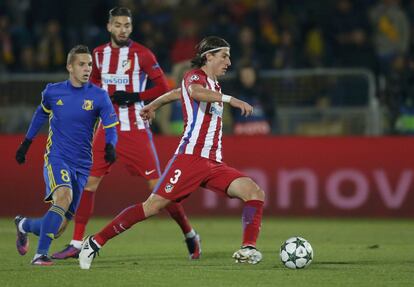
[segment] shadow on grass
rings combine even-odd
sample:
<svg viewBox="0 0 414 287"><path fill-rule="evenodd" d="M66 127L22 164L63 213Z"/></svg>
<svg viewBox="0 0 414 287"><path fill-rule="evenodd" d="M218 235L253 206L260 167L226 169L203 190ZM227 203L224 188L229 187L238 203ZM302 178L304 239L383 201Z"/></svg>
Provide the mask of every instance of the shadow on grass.
<svg viewBox="0 0 414 287"><path fill-rule="evenodd" d="M321 262L314 262L311 264L316 265L349 265L362 264L367 262L359 261L323 261Z"/></svg>
<svg viewBox="0 0 414 287"><path fill-rule="evenodd" d="M181 256L173 256L166 254L151 254L129 255L116 256L112 255L107 257L98 257L94 260L93 267L98 269L112 268L123 268L127 266L134 268L133 266L149 268L152 266L162 267L164 270L180 268L193 268L198 269L211 268L223 271L243 269L251 264L236 264L232 258L232 252L210 252L204 254L200 260L189 260L185 253ZM268 260L258 264L260 270L270 270L275 267L273 260Z"/></svg>

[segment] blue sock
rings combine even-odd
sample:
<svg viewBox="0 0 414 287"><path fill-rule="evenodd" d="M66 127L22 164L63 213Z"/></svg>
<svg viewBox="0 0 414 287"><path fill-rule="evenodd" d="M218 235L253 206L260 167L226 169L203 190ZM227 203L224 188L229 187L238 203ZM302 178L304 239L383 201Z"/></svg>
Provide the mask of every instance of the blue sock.
<svg viewBox="0 0 414 287"><path fill-rule="evenodd" d="M39 236L42 222L43 220L43 218L26 218L23 223L22 226L24 231L30 233L32 233L38 236Z"/></svg>
<svg viewBox="0 0 414 287"><path fill-rule="evenodd" d="M43 218L41 227L39 240L38 245L37 254L42 254L47 255L52 241L57 233L62 222L66 211L62 208L56 205L52 205L49 210Z"/></svg>

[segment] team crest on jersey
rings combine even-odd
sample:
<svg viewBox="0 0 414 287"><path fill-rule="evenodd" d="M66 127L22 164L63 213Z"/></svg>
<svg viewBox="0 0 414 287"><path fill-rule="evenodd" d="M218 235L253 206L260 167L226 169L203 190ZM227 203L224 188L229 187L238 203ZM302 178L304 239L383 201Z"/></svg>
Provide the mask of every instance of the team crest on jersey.
<svg viewBox="0 0 414 287"><path fill-rule="evenodd" d="M84 100L84 102L82 106L82 110L83 109L87 111L93 110L93 100Z"/></svg>
<svg viewBox="0 0 414 287"><path fill-rule="evenodd" d="M174 186L173 184L168 183L165 187L165 192L168 193L169 193L173 190Z"/></svg>
<svg viewBox="0 0 414 287"><path fill-rule="evenodd" d="M192 75L190 78L190 82L196 81L199 80L199 76L197 75Z"/></svg>
<svg viewBox="0 0 414 287"><path fill-rule="evenodd" d="M122 61L122 68L124 72L128 71L131 67L131 60L127 59L129 60L126 60Z"/></svg>

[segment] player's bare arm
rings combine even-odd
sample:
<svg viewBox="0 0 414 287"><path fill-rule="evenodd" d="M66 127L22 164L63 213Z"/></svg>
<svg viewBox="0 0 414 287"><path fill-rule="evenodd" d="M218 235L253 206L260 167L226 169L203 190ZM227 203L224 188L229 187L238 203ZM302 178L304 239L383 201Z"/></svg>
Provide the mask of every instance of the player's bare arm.
<svg viewBox="0 0 414 287"><path fill-rule="evenodd" d="M253 107L249 104L243 101L233 97L231 97L229 104L233 107L237 108L241 110L241 114L246 117L250 116L253 112Z"/></svg>
<svg viewBox="0 0 414 287"><path fill-rule="evenodd" d="M251 115L253 111L253 107L249 104L245 102L234 97L228 96L218 92L207 89L202 86L198 84L193 84L189 86L190 96L194 99L198 101L209 102L228 102L232 106L241 110L241 114L247 117Z"/></svg>
<svg viewBox="0 0 414 287"><path fill-rule="evenodd" d="M140 112L140 116L145 120L151 120L155 118L155 112L156 110L164 105L169 103L180 99L181 95L181 88L177 88L170 91L164 94L157 98L149 104L143 107Z"/></svg>

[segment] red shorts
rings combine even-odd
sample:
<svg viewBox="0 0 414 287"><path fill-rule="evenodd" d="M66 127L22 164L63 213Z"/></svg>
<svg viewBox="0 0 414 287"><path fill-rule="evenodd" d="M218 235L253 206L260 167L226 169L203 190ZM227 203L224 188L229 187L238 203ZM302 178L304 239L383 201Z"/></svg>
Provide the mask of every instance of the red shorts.
<svg viewBox="0 0 414 287"><path fill-rule="evenodd" d="M193 192L200 186L205 187L213 191L222 193L227 196L226 190L235 179L246 176L237 170L228 166L224 163L220 163L215 161L198 156L184 154L174 155L174 156L170 161L153 192L162 197L174 201L179 201L190 195Z"/></svg>
<svg viewBox="0 0 414 287"><path fill-rule="evenodd" d="M152 138L151 130L118 131L118 142L116 146L117 160L125 166L131 175L139 175L143 177L147 180L160 178L161 173L160 166L154 144ZM103 127L99 127L94 139L93 148L93 164L90 173L91 176L101 177L109 173L112 166L104 160L105 134Z"/></svg>

